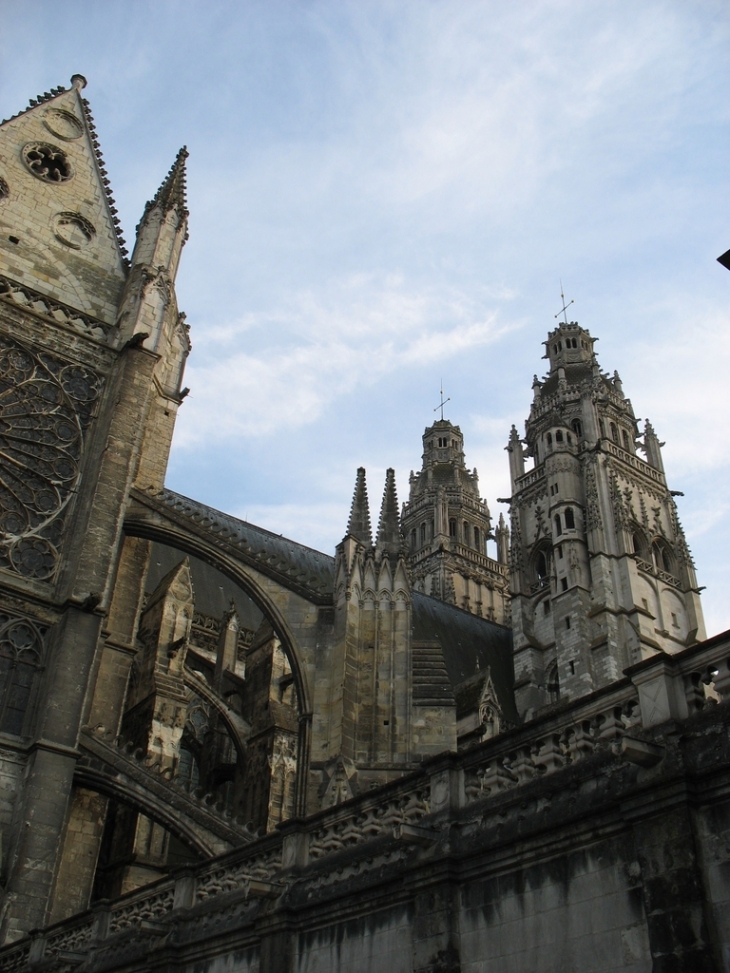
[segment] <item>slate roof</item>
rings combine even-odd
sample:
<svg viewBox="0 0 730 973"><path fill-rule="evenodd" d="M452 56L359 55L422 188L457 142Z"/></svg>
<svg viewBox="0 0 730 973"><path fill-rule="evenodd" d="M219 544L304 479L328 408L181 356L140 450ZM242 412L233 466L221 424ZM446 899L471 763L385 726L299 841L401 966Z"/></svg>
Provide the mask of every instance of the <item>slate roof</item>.
<svg viewBox="0 0 730 973"><path fill-rule="evenodd" d="M418 592L412 592L414 643L436 641L440 643L447 672L453 689L472 677L479 670L484 671L489 666L500 707L507 720L514 723L520 723L514 700L514 673L512 643L512 633L510 629Z"/></svg>
<svg viewBox="0 0 730 973"><path fill-rule="evenodd" d="M215 535L222 545L232 549L240 559L285 586L302 594L317 603L331 603L334 580L334 558L279 535L239 519L169 490L164 489L156 492L134 491L138 499L169 514L175 521Z"/></svg>

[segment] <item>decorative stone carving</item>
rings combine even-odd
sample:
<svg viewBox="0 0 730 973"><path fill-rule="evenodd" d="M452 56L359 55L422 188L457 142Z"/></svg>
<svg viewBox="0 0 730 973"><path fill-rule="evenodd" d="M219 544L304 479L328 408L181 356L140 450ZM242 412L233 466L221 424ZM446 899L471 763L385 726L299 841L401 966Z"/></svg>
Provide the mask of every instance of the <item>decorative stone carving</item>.
<svg viewBox="0 0 730 973"><path fill-rule="evenodd" d="M83 127L81 122L72 112L54 107L47 110L44 120L44 125L53 135L66 141L71 141L80 138L83 133Z"/></svg>
<svg viewBox="0 0 730 973"><path fill-rule="evenodd" d="M55 573L65 515L78 481L83 435L90 422L101 385L99 377L89 369L76 365L70 365L48 354L34 354L10 338L0 338L0 523L0 566L36 580L50 581Z"/></svg>
<svg viewBox="0 0 730 973"><path fill-rule="evenodd" d="M29 171L38 178L51 183L61 183L70 180L73 176L73 170L65 152L61 149L48 143L38 142L30 142L23 147L21 155Z"/></svg>
<svg viewBox="0 0 730 973"><path fill-rule="evenodd" d="M72 212L62 212L55 217L54 224L56 238L72 249L83 249L91 243L96 235L96 230L92 223L80 214Z"/></svg>

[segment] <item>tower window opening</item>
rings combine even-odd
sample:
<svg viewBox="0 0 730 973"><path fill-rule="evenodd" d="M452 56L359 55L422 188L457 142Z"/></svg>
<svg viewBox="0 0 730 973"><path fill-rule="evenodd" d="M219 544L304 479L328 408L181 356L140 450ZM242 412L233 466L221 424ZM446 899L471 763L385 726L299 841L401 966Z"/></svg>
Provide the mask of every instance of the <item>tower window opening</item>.
<svg viewBox="0 0 730 973"><path fill-rule="evenodd" d="M570 433L567 433L566 436L568 444L572 444L572 438Z"/></svg>
<svg viewBox="0 0 730 973"><path fill-rule="evenodd" d="M572 421L571 425L574 432L577 438L580 439L582 438L582 425L580 420L576 418Z"/></svg>
<svg viewBox="0 0 730 973"><path fill-rule="evenodd" d="M575 675L575 664L573 660L572 659L569 663L569 664L571 675ZM570 628L569 622L569 618L566 618L566 628Z"/></svg>
<svg viewBox="0 0 730 973"><path fill-rule="evenodd" d="M567 591L568 587L568 583L567 578L563 577L561 580L561 590L563 591Z"/></svg>
<svg viewBox="0 0 730 973"><path fill-rule="evenodd" d="M449 519L449 533L450 537L456 537L457 531L456 519Z"/></svg>
<svg viewBox="0 0 730 973"><path fill-rule="evenodd" d="M557 547L558 558L561 559L563 558L563 551L562 544L559 544Z"/></svg>
<svg viewBox="0 0 730 973"><path fill-rule="evenodd" d="M557 344L555 345L554 346L554 352L556 355L558 351L558 347Z"/></svg>
<svg viewBox="0 0 730 973"><path fill-rule="evenodd" d="M542 580L546 578L548 574L548 561L544 551L540 551L536 560L536 572L538 580Z"/></svg>
<svg viewBox="0 0 730 973"><path fill-rule="evenodd" d="M565 627L568 631L571 627L571 620L569 616L565 618ZM574 672L573 663L571 663L571 671Z"/></svg>
<svg viewBox="0 0 730 973"><path fill-rule="evenodd" d="M558 344L558 350L561 351L562 351L562 342L559 341Z"/></svg>
<svg viewBox="0 0 730 973"><path fill-rule="evenodd" d="M545 600L543 604L543 612L546 617L550 612L550 602L549 600Z"/></svg>
<svg viewBox="0 0 730 973"><path fill-rule="evenodd" d="M606 435L605 430L605 425L604 421L601 417L599 420L599 426L600 434L603 439Z"/></svg>
<svg viewBox="0 0 730 973"><path fill-rule="evenodd" d="M554 664L549 671L548 675L546 688L550 696L550 701L553 703L558 702L560 694L558 669L557 664Z"/></svg>
<svg viewBox="0 0 730 973"><path fill-rule="evenodd" d="M567 507L564 512L565 522L566 529L575 529L575 524L574 513L571 507Z"/></svg>
<svg viewBox="0 0 730 973"><path fill-rule="evenodd" d="M463 541L464 545L468 546L469 542L469 524L465 521L463 524Z"/></svg>
<svg viewBox="0 0 730 973"><path fill-rule="evenodd" d="M421 546L425 545L426 541L426 526L425 522L420 525L420 540Z"/></svg>
<svg viewBox="0 0 730 973"><path fill-rule="evenodd" d="M438 445L441 449L448 446L448 439L444 437L439 437L438 440Z"/></svg>
<svg viewBox="0 0 730 973"><path fill-rule="evenodd" d="M455 439L451 441L451 444L452 448L456 448L458 447L458 443Z"/></svg>
<svg viewBox="0 0 730 973"><path fill-rule="evenodd" d="M557 535L562 535L562 527L561 522L560 515L556 514L554 518L555 527Z"/></svg>
<svg viewBox="0 0 730 973"><path fill-rule="evenodd" d="M629 438L628 434L626 430L622 430L622 437L624 449L627 451L630 451L630 445Z"/></svg>
<svg viewBox="0 0 730 973"><path fill-rule="evenodd" d="M618 430L615 424L611 423L610 425L611 437L614 442L618 445L619 443Z"/></svg>
<svg viewBox="0 0 730 973"><path fill-rule="evenodd" d="M551 433L547 433L546 439L548 447L551 447L553 442Z"/></svg>
<svg viewBox="0 0 730 973"><path fill-rule="evenodd" d="M474 547L478 552L480 548L480 534L479 529L476 525L473 529L473 541Z"/></svg>
<svg viewBox="0 0 730 973"><path fill-rule="evenodd" d="M410 544L411 550L415 550L417 541L416 530L412 528L410 535Z"/></svg>
<svg viewBox="0 0 730 973"><path fill-rule="evenodd" d="M562 431L558 430L555 435L555 441L558 442L563 442L563 435Z"/></svg>

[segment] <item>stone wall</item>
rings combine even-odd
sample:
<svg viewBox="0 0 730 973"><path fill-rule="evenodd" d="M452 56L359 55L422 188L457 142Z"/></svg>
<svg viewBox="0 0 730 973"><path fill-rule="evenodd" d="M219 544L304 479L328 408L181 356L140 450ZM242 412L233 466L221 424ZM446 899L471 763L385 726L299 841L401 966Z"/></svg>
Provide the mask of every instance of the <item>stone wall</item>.
<svg viewBox="0 0 730 973"><path fill-rule="evenodd" d="M379 968L397 973L562 973L567 970L696 973L727 968L727 903L730 896L730 638L725 635L668 659L662 655L633 667L619 683L460 754L443 754L424 763L418 772L309 818L286 822L277 832L57 925L0 951L0 969L20 970L73 955L85 971L153 969L237 973L368 973Z"/></svg>

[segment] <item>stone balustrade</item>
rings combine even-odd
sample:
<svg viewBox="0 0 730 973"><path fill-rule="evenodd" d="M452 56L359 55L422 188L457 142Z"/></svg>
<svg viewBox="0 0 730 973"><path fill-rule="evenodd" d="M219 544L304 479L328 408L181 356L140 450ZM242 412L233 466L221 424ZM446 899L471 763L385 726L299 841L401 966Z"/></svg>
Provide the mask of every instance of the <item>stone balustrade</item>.
<svg viewBox="0 0 730 973"><path fill-rule="evenodd" d="M402 856L403 848L433 844L448 833L453 816L481 801L479 813L487 820L491 801L602 753L647 767L661 759L661 747L645 738L647 730L671 720L682 721L730 697L730 640L727 633L673 655L656 655L631 666L620 681L582 699L557 703L534 720L460 754L445 753L425 761L417 772L305 819L285 822L277 831L214 859L186 867L164 879L45 929L0 950L0 969L9 973L32 968L50 960L79 961L88 949L133 929L164 932L167 924L220 896L236 893L245 897L277 899L294 883L314 869L319 884L336 882L371 859L379 841L385 857Z"/></svg>

